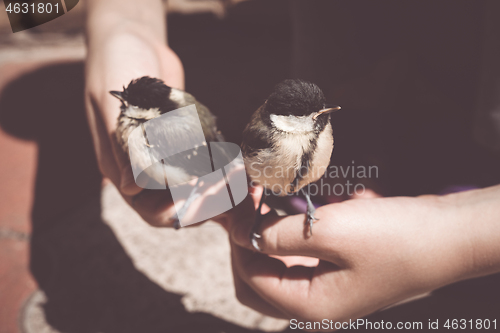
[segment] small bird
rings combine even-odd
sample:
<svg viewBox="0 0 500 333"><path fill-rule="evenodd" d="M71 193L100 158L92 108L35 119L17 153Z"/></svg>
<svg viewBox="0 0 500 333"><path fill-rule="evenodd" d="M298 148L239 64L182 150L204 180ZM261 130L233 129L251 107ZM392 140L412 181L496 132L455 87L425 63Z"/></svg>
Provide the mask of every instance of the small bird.
<svg viewBox="0 0 500 333"><path fill-rule="evenodd" d="M140 78L132 80L127 87L123 87L123 91L111 91L109 93L121 101L120 113L116 131L116 139L123 150L128 156L129 150L129 137L135 128L142 127L144 134L145 140L138 142L132 141L134 145L143 146L137 151L144 151L143 155L139 155L139 160L133 162L140 165L142 170L150 177L149 181L170 185L185 183L207 174L206 161L210 161L210 153L206 142L223 142L224 139L216 124L216 118L205 105L196 100L194 96L184 91L167 86L162 80L145 76ZM166 113L193 104L196 108L198 117L186 111L169 120L168 126L149 126L146 134L145 123ZM183 206L172 219L176 229L180 228L180 220L190 205L200 194L196 192L199 187L197 183ZM156 154L162 163L160 168L148 168L151 160L149 154ZM148 139L150 135L156 137L161 137L161 141L154 146L149 144ZM201 123L205 141L201 142L195 132ZM167 151L173 146L182 152L169 157Z"/></svg>
<svg viewBox="0 0 500 333"><path fill-rule="evenodd" d="M322 91L317 85L298 79L287 79L278 84L267 100L253 114L243 133L242 151L247 173L252 181L263 186L264 190L259 205L253 229L250 236L254 248L260 251L257 239L262 236L257 232L262 219L261 208L266 196L266 190L270 191L279 196L284 196L296 193L308 184L321 178L329 165L334 143L332 129L330 121L330 113L340 109L340 106L327 105ZM315 208L311 201L309 192L303 190L307 203L307 221L311 235L313 222L318 219L314 216Z"/></svg>

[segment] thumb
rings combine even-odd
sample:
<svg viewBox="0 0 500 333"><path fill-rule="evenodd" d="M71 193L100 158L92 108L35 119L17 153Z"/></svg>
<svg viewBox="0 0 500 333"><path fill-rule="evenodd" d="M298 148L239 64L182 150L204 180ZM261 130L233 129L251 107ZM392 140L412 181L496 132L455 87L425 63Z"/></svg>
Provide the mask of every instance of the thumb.
<svg viewBox="0 0 500 333"><path fill-rule="evenodd" d="M128 195L132 196L137 194L142 191L142 188L137 185L134 178L131 166L129 165L131 164L122 167L120 172L121 172L120 190L126 195Z"/></svg>
<svg viewBox="0 0 500 333"><path fill-rule="evenodd" d="M258 231L262 237L258 241L263 253L282 256L308 256L328 260L331 256L331 249L329 245L332 241L329 230L327 226L328 222L326 211L320 208L315 212L320 221L315 224L313 236L309 235L309 229L305 226L306 218L305 214L301 214L283 217L270 214L264 216ZM254 249L251 244L250 237L254 223L254 219L250 217L232 225L231 234L231 240L238 245L250 249Z"/></svg>
<svg viewBox="0 0 500 333"><path fill-rule="evenodd" d="M118 143L115 135L111 135L111 141L113 144L113 152L119 168L120 174L120 180L119 189L124 195L133 196L137 194L142 191L142 188L137 185L135 181L133 173L131 164L127 153L124 152Z"/></svg>

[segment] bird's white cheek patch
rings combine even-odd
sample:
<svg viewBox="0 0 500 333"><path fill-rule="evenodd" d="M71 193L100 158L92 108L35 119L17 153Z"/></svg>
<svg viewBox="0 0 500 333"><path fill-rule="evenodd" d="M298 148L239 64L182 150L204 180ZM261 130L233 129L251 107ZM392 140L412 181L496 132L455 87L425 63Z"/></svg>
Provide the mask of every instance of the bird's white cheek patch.
<svg viewBox="0 0 500 333"><path fill-rule="evenodd" d="M179 104L185 104L186 102L185 96L183 91L173 88L172 88L170 93L169 98Z"/></svg>
<svg viewBox="0 0 500 333"><path fill-rule="evenodd" d="M295 116L288 116L271 114L270 118L275 127L280 130L286 132L300 133L304 133L313 131L314 127L314 121L312 115L308 116L303 116L299 117Z"/></svg>
<svg viewBox="0 0 500 333"><path fill-rule="evenodd" d="M125 111L125 115L128 117L136 119L142 119L149 120L157 117L160 116L160 112L158 108L153 108L145 110L135 106L128 106L126 110Z"/></svg>

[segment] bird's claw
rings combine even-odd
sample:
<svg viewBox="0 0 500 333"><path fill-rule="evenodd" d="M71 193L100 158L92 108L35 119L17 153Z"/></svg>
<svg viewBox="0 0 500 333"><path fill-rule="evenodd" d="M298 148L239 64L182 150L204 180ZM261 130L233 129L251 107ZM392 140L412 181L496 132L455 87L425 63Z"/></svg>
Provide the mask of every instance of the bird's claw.
<svg viewBox="0 0 500 333"><path fill-rule="evenodd" d="M261 212L261 209L265 199L265 191L264 191L261 196L254 223L250 233L250 240L253 247L256 251L260 252L262 251L258 243L258 239L262 239L262 236L258 231L262 222L263 216Z"/></svg>
<svg viewBox="0 0 500 333"><path fill-rule="evenodd" d="M256 250L259 252L263 251L262 250L259 245L258 242L258 240L262 238L262 236L257 230L257 228L260 223L255 223L250 234L250 237L251 243L255 250Z"/></svg>
<svg viewBox="0 0 500 333"><path fill-rule="evenodd" d="M262 251L259 245L257 240L263 237L259 234L255 232L252 232L250 236L251 241L252 245L256 251L260 252Z"/></svg>
<svg viewBox="0 0 500 333"><path fill-rule="evenodd" d="M307 213L307 222L309 226L310 237L311 236L313 235L312 231L314 222L320 220L314 216L313 213Z"/></svg>

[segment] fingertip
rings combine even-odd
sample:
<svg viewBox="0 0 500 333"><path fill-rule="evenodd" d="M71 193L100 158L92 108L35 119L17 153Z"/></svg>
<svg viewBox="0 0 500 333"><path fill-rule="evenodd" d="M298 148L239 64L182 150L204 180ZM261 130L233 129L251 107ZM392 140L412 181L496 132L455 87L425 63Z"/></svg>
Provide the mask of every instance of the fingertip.
<svg viewBox="0 0 500 333"><path fill-rule="evenodd" d="M131 168L128 167L123 170L122 169L120 187L121 192L125 194L126 195L133 196L137 194L142 191L142 188L137 185L134 179L134 177Z"/></svg>
<svg viewBox="0 0 500 333"><path fill-rule="evenodd" d="M249 191L251 198L252 198L255 210L258 209L259 203L264 190L262 186L255 186L251 184L249 187Z"/></svg>
<svg viewBox="0 0 500 333"><path fill-rule="evenodd" d="M253 249L251 242L250 236L254 221L253 219L243 219L239 222L234 222L232 228L231 233L231 237L234 242L238 245L245 248L249 249Z"/></svg>

